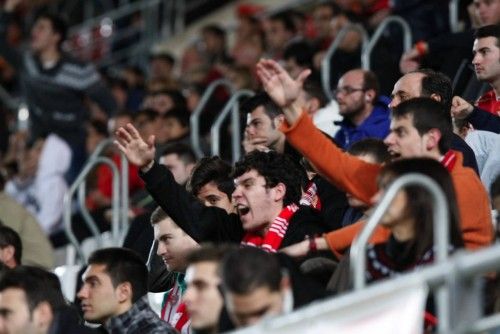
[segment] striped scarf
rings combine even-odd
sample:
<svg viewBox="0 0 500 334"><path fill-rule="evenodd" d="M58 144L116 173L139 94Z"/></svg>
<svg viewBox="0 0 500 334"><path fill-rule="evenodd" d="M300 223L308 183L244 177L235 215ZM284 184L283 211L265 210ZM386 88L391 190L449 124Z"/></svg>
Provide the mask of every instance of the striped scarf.
<svg viewBox="0 0 500 334"><path fill-rule="evenodd" d="M280 247L289 225L290 220L299 208L297 205L292 203L284 208L283 209L270 226L268 231L263 237L253 232L247 232L240 245L258 247L268 252L275 253Z"/></svg>

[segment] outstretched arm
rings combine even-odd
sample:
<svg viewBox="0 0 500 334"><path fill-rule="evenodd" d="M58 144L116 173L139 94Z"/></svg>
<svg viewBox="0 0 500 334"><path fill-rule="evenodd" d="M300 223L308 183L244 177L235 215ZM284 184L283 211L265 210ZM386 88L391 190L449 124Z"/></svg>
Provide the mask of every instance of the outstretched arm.
<svg viewBox="0 0 500 334"><path fill-rule="evenodd" d="M257 63L256 68L257 74L262 83L265 90L274 101L277 104L282 108L289 126L295 123L301 115L304 103L300 98L304 81L309 76L311 72L309 69L302 71L296 79L292 79L288 73L276 61L268 59L262 59Z"/></svg>
<svg viewBox="0 0 500 334"><path fill-rule="evenodd" d="M120 127L116 132L116 139L114 142L117 147L125 154L129 162L139 167L144 172L150 169L154 161L155 151L154 143L156 138L153 135L145 141L140 135L137 129L132 124L128 123L125 127Z"/></svg>

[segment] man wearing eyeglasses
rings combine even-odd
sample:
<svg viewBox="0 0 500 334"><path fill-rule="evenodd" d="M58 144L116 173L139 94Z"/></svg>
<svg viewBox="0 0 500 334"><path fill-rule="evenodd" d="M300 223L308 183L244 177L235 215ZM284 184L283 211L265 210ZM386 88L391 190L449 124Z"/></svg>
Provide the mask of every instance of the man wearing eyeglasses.
<svg viewBox="0 0 500 334"><path fill-rule="evenodd" d="M339 112L343 116L343 120L336 124L340 125L340 129L335 136L335 140L342 148L347 149L354 143L365 138L378 138L383 139L388 135L390 123L390 112L387 106L390 101L388 97L378 95L379 91L379 84L377 78L373 72L360 69L355 69L345 73L339 80L337 88L334 93L339 106Z"/></svg>

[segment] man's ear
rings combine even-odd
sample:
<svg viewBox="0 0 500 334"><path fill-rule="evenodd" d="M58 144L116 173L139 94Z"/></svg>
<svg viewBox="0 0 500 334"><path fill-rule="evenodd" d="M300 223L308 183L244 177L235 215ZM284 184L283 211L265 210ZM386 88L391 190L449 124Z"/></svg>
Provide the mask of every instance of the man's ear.
<svg viewBox="0 0 500 334"><path fill-rule="evenodd" d="M442 97L439 95L435 93L432 93L430 96L430 98L436 101L441 102L442 102Z"/></svg>
<svg viewBox="0 0 500 334"><path fill-rule="evenodd" d="M375 90L371 89L368 89L365 93L365 100L367 103L374 104L375 100L376 94Z"/></svg>
<svg viewBox="0 0 500 334"><path fill-rule="evenodd" d="M441 140L442 136L441 132L438 129L434 128L429 130L426 134L427 138L426 144L426 148L428 151L433 149L437 147L438 149L439 147L439 141Z"/></svg>
<svg viewBox="0 0 500 334"><path fill-rule="evenodd" d="M274 124L275 129L276 128L279 128L284 121L285 120L285 116L282 114L281 114L277 116L272 120Z"/></svg>
<svg viewBox="0 0 500 334"><path fill-rule="evenodd" d="M42 301L44 302L39 303L32 312L33 323L38 332L47 333L52 323L54 317L52 309L50 305L47 301Z"/></svg>
<svg viewBox="0 0 500 334"><path fill-rule="evenodd" d="M279 201L283 200L286 194L286 186L285 184L280 182L273 188L275 194L274 196L274 200L278 202Z"/></svg>
<svg viewBox="0 0 500 334"><path fill-rule="evenodd" d="M128 301L132 302L132 295L133 295L132 291L132 287L130 282L123 282L118 285L116 289L117 293L117 298L120 303L123 303Z"/></svg>

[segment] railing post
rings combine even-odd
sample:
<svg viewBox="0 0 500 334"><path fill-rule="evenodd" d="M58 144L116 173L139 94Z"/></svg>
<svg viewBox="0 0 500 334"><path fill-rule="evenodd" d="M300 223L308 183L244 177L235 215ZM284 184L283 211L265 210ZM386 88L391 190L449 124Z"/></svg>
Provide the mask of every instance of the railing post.
<svg viewBox="0 0 500 334"><path fill-rule="evenodd" d="M460 30L459 23L458 15L459 7L460 0L450 0L449 3L449 20L450 28L451 32L457 32Z"/></svg>
<svg viewBox="0 0 500 334"><path fill-rule="evenodd" d="M234 88L231 82L225 79L218 79L220 80L213 81L205 90L198 104L195 109L192 113L190 117L191 139L191 144L194 151L197 157L200 158L204 156L204 154L201 148L200 129L199 119L203 110L211 97L215 91L219 86L225 86L228 90L230 94L233 94Z"/></svg>
<svg viewBox="0 0 500 334"><path fill-rule="evenodd" d="M334 100L335 98L332 93L331 80L330 76L331 70L331 65L330 63L331 59L339 47L341 42L345 39L349 31L356 31L360 33L362 38L362 43L361 47L362 55L368 44L368 35L365 29L361 25L357 24L349 24L340 30L334 41L332 43L326 53L322 61L321 70L321 76L323 89L326 95L330 100Z"/></svg>
<svg viewBox="0 0 500 334"><path fill-rule="evenodd" d="M236 149L236 145L240 146L240 132L236 133L234 132L239 129L239 108L234 108L234 105L238 103L239 99L244 96L253 96L254 92L250 90L244 89L235 92L219 114L211 128L211 147L212 155L220 155L220 130L224 121L230 112L232 112L232 124L234 127L237 122L236 128L233 128L232 139L233 156L233 160L239 158L234 156L239 151L239 147Z"/></svg>
<svg viewBox="0 0 500 334"><path fill-rule="evenodd" d="M412 36L411 29L407 22L402 18L398 16L389 16L380 24L374 33L369 42L366 48L362 53L362 65L363 69L367 70L371 70L371 54L376 44L389 25L393 23L400 25L403 31L403 46L404 52L409 51L412 45Z"/></svg>

